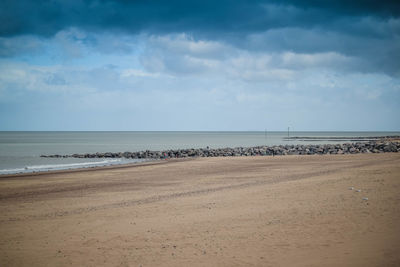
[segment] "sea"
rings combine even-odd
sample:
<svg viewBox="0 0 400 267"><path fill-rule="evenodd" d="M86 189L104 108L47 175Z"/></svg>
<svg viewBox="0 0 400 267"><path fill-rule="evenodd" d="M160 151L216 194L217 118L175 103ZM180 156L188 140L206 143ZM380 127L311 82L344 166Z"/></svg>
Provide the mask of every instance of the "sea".
<svg viewBox="0 0 400 267"><path fill-rule="evenodd" d="M322 140L316 141L287 140L286 137L300 136L305 137L360 137L379 136L400 135L400 132L306 132L272 131L230 132L178 132L169 131L165 132L140 132L136 131L126 132L115 132L109 131L97 132L49 132L5 131L0 133L0 174L8 174L32 172L43 172L55 170L78 168L86 168L139 162L143 160L131 159L111 159L45 158L39 156L56 154L65 155L79 153L114 152L132 152L148 150L160 150L194 148L201 148L248 147L265 145L269 146L285 144L304 144L345 143L341 141Z"/></svg>

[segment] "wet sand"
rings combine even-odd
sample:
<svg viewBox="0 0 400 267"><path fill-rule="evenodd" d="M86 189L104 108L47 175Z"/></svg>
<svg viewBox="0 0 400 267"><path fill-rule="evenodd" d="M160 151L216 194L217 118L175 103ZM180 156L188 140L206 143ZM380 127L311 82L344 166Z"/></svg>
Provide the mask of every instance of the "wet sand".
<svg viewBox="0 0 400 267"><path fill-rule="evenodd" d="M262 157L204 158L181 161L164 161L160 163L79 171L67 171L36 175L17 175L0 178L0 266L229 266L400 266L400 153L395 153L374 154Z"/></svg>

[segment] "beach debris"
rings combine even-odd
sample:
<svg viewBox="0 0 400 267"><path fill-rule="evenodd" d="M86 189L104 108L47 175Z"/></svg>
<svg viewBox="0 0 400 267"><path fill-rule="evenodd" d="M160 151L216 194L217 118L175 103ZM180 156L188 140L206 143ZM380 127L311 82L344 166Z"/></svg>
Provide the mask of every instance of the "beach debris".
<svg viewBox="0 0 400 267"><path fill-rule="evenodd" d="M349 190L354 190L354 187L349 187Z"/></svg>
<svg viewBox="0 0 400 267"><path fill-rule="evenodd" d="M363 197L364 202L365 201L368 201L368 197Z"/></svg>
<svg viewBox="0 0 400 267"><path fill-rule="evenodd" d="M356 192L361 192L361 189L357 189Z"/></svg>

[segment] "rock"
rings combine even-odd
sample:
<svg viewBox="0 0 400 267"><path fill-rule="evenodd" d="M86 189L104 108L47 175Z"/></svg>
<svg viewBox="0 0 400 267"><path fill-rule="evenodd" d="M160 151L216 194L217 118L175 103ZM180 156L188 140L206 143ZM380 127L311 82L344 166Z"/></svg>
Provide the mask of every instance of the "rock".
<svg viewBox="0 0 400 267"><path fill-rule="evenodd" d="M125 158L131 158L132 157L132 153L130 152L126 152L122 153L122 156Z"/></svg>
<svg viewBox="0 0 400 267"><path fill-rule="evenodd" d="M391 144L385 144L384 148L383 146L383 151L386 152L397 152L397 147L395 145Z"/></svg>

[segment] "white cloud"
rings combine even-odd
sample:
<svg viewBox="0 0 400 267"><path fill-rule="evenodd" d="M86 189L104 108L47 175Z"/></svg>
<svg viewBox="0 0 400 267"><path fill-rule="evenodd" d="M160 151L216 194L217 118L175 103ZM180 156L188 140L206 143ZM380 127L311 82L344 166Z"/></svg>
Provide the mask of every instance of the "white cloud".
<svg viewBox="0 0 400 267"><path fill-rule="evenodd" d="M220 76L232 79L242 79L247 82L278 81L288 81L297 79L306 70L313 69L337 71L339 72L352 69L357 65L361 64L359 59L334 52L304 53L299 53L287 51L276 52L266 51L259 51L253 52L213 41L197 41L186 35L169 35L160 37L151 37L146 43L146 48L143 54L140 55L141 63L148 72L168 74L178 76L182 75L199 76L203 75L212 76ZM221 54L224 56L213 56L216 54Z"/></svg>
<svg viewBox="0 0 400 267"><path fill-rule="evenodd" d="M146 46L150 47L150 51L158 50L159 51L168 52L174 54L180 54L191 55L197 58L219 59L231 54L234 52L234 48L229 45L217 41L207 40L195 40L192 36L185 34L170 34L172 35L156 36L148 36L146 42Z"/></svg>
<svg viewBox="0 0 400 267"><path fill-rule="evenodd" d="M135 77L158 77L159 75L154 73L148 72L142 71L144 70L136 69L124 69L123 71L122 69L120 76L122 77L120 78Z"/></svg>

